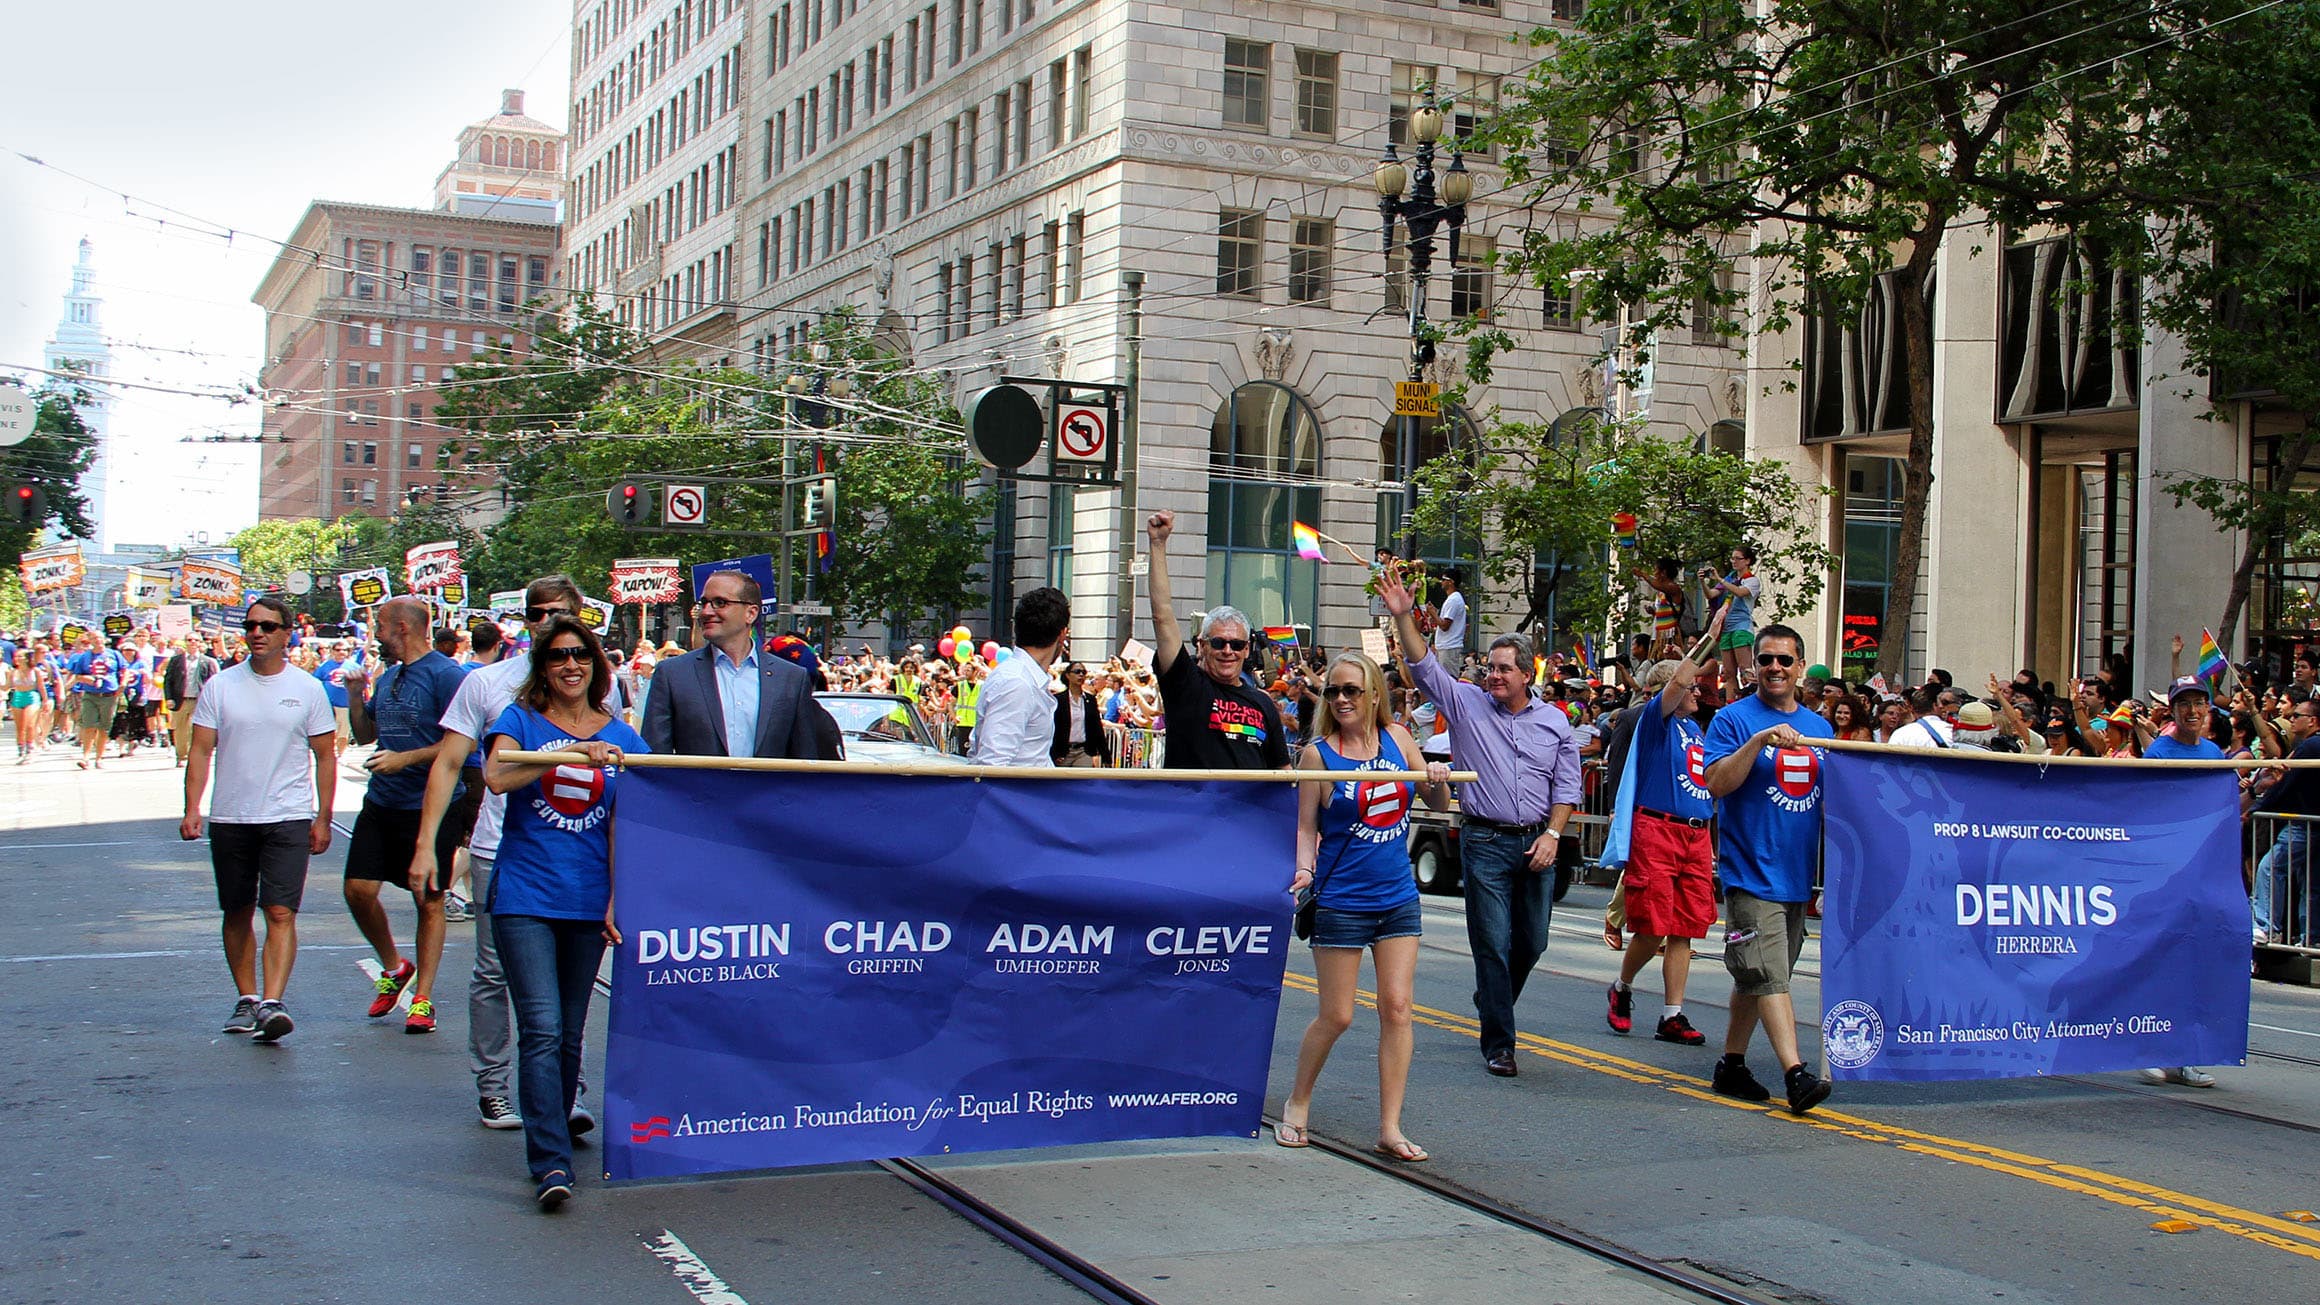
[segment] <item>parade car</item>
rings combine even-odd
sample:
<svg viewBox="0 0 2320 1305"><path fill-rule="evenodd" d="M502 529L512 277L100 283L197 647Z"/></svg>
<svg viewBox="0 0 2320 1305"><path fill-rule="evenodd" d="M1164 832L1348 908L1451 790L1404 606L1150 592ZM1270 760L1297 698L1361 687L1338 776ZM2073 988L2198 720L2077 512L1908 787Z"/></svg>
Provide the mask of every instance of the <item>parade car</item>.
<svg viewBox="0 0 2320 1305"><path fill-rule="evenodd" d="M940 764L954 761L936 746L912 699L896 694L821 692L814 697L835 718L842 733L846 760L906 766Z"/></svg>

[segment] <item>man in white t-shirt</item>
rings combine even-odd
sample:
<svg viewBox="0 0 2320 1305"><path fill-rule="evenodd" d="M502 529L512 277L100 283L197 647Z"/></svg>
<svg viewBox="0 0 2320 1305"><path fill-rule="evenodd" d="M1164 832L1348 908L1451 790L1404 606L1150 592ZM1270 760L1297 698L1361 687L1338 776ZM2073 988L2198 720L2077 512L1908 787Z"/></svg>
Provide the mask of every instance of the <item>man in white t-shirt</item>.
<svg viewBox="0 0 2320 1305"><path fill-rule="evenodd" d="M1024 594L1015 607L1013 626L1017 647L989 674L978 703L979 719L969 755L976 764L1011 767L1050 767L1056 721L1056 696L1049 688L1052 669L1068 636L1070 613L1067 597L1058 588L1042 587Z"/></svg>
<svg viewBox="0 0 2320 1305"><path fill-rule="evenodd" d="M511 1130L523 1127L512 1101L513 1014L491 924L492 878L505 810L505 795L485 792L477 809L467 846L472 895L469 909L475 925L475 958L469 993L469 1052L478 1091L479 1122L488 1129ZM461 682L441 720L444 731L428 776L410 882L423 886L437 876L437 837L467 768L469 788L482 790L481 769L467 767L481 740L515 698L531 672L531 657L513 654L472 671ZM551 575L534 580L526 589L524 620L537 642L554 616L578 617L584 606L578 586L565 575ZM596 1120L577 1095L568 1123L574 1136L593 1130Z"/></svg>
<svg viewBox="0 0 2320 1305"><path fill-rule="evenodd" d="M211 856L223 923L223 948L239 997L223 1030L270 1044L294 1027L283 1000L296 952L296 921L310 858L329 849L335 786L335 719L321 682L287 665L290 616L279 600L263 597L250 602L243 625L251 657L208 681L194 707L180 837L191 842L203 835L202 801L216 767L209 813ZM267 922L261 989L253 910L263 909Z"/></svg>
<svg viewBox="0 0 2320 1305"><path fill-rule="evenodd" d="M1468 606L1462 592L1462 574L1457 568L1448 568L1436 580L1446 591L1446 596L1440 601L1437 624L1431 639L1435 653L1443 665L1453 667L1461 665L1468 642Z"/></svg>

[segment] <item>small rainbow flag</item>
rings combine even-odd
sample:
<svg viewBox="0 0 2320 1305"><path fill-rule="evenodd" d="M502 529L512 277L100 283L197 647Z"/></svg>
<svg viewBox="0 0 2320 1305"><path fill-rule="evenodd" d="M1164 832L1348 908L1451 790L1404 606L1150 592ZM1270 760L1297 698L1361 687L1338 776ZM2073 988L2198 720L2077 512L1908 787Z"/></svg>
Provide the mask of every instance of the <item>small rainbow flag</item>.
<svg viewBox="0 0 2320 1305"><path fill-rule="evenodd" d="M1292 626L1271 626L1263 628L1262 634L1270 642L1277 645L1296 646L1298 642L1296 629Z"/></svg>
<svg viewBox="0 0 2320 1305"><path fill-rule="evenodd" d="M1292 541L1300 557L1305 560L1326 561L1326 556L1322 546L1322 536L1315 528L1302 522L1292 521Z"/></svg>
<svg viewBox="0 0 2320 1305"><path fill-rule="evenodd" d="M1622 548L1635 548L1637 540L1638 519L1633 513L1620 512L1613 515L1612 522L1616 544Z"/></svg>
<svg viewBox="0 0 2320 1305"><path fill-rule="evenodd" d="M2196 675L2219 690L2229 665L2211 633L2203 627Z"/></svg>

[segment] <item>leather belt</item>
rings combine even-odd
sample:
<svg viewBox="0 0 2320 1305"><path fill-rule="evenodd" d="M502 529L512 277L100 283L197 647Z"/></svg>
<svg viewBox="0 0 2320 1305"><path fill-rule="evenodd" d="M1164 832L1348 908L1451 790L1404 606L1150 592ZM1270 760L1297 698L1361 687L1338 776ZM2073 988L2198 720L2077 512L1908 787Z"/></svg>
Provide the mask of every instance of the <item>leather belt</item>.
<svg viewBox="0 0 2320 1305"><path fill-rule="evenodd" d="M1638 807L1635 811L1637 815L1694 829L1706 829L1711 822L1705 818L1679 816L1647 808Z"/></svg>
<svg viewBox="0 0 2320 1305"><path fill-rule="evenodd" d="M1513 824L1469 814L1463 817L1464 822L1480 825L1485 828L1510 835L1530 837L1534 837L1544 830L1546 823L1544 819L1524 824Z"/></svg>

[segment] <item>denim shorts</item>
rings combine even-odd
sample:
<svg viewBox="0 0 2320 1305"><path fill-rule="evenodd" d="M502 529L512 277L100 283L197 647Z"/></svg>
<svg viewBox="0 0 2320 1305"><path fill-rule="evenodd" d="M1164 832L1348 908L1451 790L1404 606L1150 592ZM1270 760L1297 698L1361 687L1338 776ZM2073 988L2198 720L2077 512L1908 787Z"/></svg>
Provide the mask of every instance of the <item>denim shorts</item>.
<svg viewBox="0 0 2320 1305"><path fill-rule="evenodd" d="M1422 909L1419 899L1414 898L1401 906L1378 912L1345 911L1322 906L1316 908L1314 930L1310 943L1312 948L1349 948L1358 950L1385 939L1422 936Z"/></svg>

